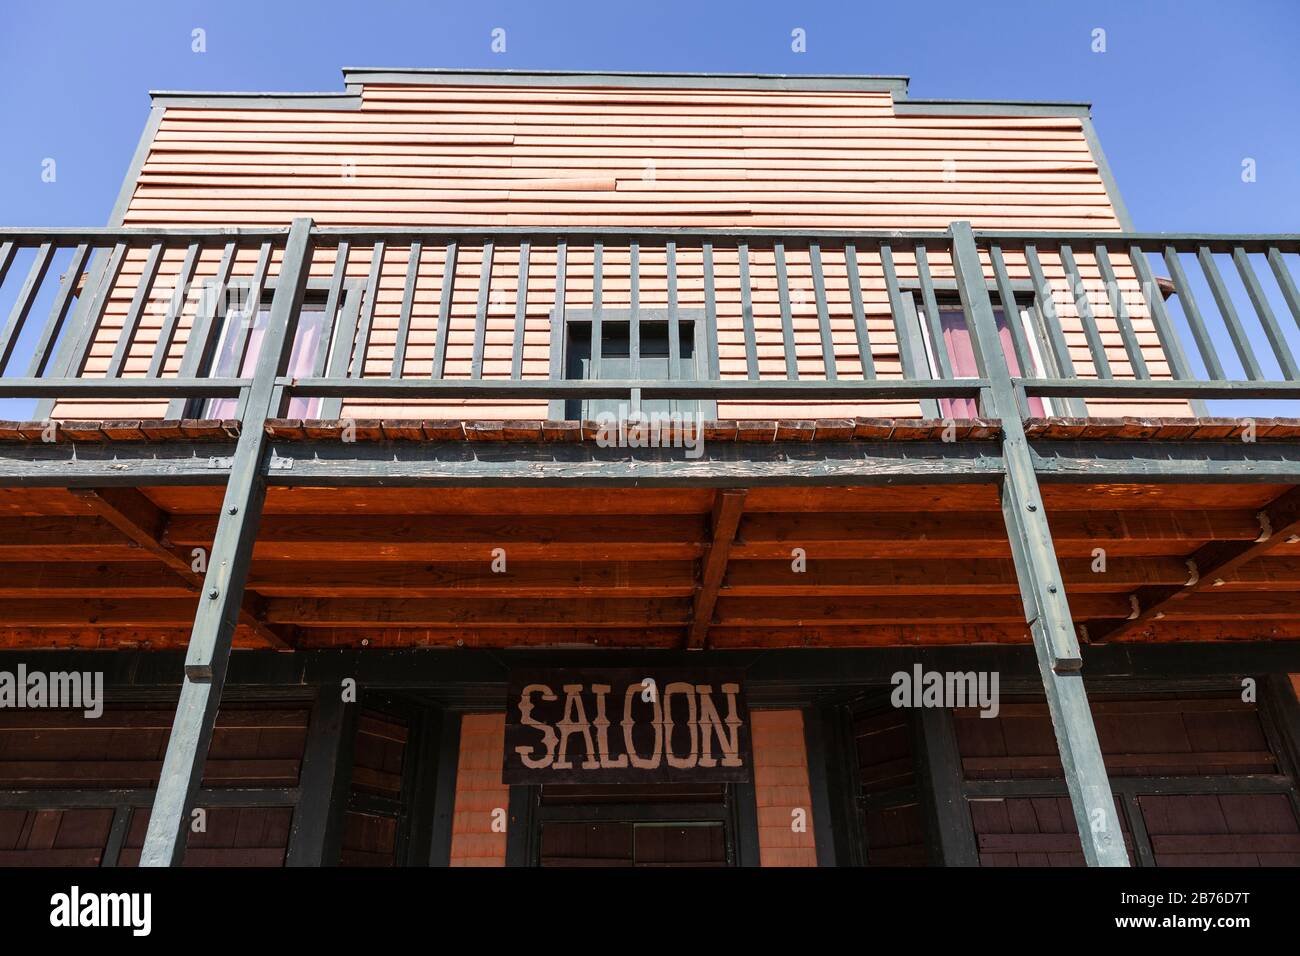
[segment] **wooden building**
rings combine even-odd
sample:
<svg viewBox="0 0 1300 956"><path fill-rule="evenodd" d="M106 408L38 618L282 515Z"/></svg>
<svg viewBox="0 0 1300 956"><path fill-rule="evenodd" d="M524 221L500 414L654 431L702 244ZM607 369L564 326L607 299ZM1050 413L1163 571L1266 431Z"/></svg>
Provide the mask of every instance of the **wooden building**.
<svg viewBox="0 0 1300 956"><path fill-rule="evenodd" d="M348 69L342 94L158 93L109 227L0 229L0 394L11 420L0 423L0 857L3 865L1300 865L1300 704L1300 421L1211 417L1207 401L1300 398L1298 236L1139 233L1132 227L1083 104L914 100L896 77L531 73ZM53 693L104 684L102 715Z"/></svg>

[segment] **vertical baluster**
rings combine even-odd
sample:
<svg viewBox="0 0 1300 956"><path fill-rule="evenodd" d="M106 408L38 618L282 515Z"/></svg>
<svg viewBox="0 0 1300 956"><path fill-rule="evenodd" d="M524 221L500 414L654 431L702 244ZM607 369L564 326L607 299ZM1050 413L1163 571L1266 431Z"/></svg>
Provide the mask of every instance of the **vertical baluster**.
<svg viewBox="0 0 1300 956"><path fill-rule="evenodd" d="M2 286L18 250L17 244L12 241L6 241L0 244L0 284Z"/></svg>
<svg viewBox="0 0 1300 956"><path fill-rule="evenodd" d="M1135 378L1146 379L1150 377L1143 353L1135 332L1105 245L1100 243L1095 246L1095 257L1102 280L1106 288L1111 311L1120 330L1122 338Z"/></svg>
<svg viewBox="0 0 1300 956"><path fill-rule="evenodd" d="M749 244L741 242L738 246L739 276L740 276L742 320L745 342L747 374L749 380L759 380L759 372L749 267Z"/></svg>
<svg viewBox="0 0 1300 956"><path fill-rule="evenodd" d="M1272 271L1295 322L1300 328L1300 294L1286 264L1281 252L1277 247L1273 246L1268 249L1267 257Z"/></svg>
<svg viewBox="0 0 1300 956"><path fill-rule="evenodd" d="M1007 326L1011 333L1014 353L1020 376L1026 378L1036 377L1036 372L1032 354L1028 345L1019 307L1006 266L1003 252L1000 246L993 244L989 248L990 260L994 271L995 281Z"/></svg>
<svg viewBox="0 0 1300 956"><path fill-rule="evenodd" d="M273 249L271 242L264 242L260 248L253 275L249 284L248 297L237 318L236 337L232 349L232 376L243 377L243 372L253 328L261 311L261 303Z"/></svg>
<svg viewBox="0 0 1300 956"><path fill-rule="evenodd" d="M9 361L22 329L43 283L51 263L54 250L52 243L47 241L40 246L0 335L0 373Z"/></svg>
<svg viewBox="0 0 1300 956"><path fill-rule="evenodd" d="M44 374L75 296L77 286L89 257L90 245L82 244L77 246L61 279L59 289L47 320L34 350L28 370L28 377L38 377Z"/></svg>
<svg viewBox="0 0 1300 956"><path fill-rule="evenodd" d="M177 274L167 311L162 322L148 373L148 377L155 378L160 377L173 342L178 323L188 297L188 293L196 270L201 251L199 243L191 243L188 247L185 257Z"/></svg>
<svg viewBox="0 0 1300 956"><path fill-rule="evenodd" d="M593 380L599 377L603 353L603 242L597 241L593 243L592 260L592 307L590 329L590 344L589 375Z"/></svg>
<svg viewBox="0 0 1300 956"><path fill-rule="evenodd" d="M486 339L487 311L489 300L492 267L494 254L494 245L492 241L484 241L482 248L482 261L475 316L475 327L471 366L471 379L481 379L483 368Z"/></svg>
<svg viewBox="0 0 1300 956"><path fill-rule="evenodd" d="M329 329L327 340L329 348L319 349L312 368L312 377L347 377L347 367L350 362L359 309L347 308L347 316L340 316L339 306L343 296L350 245L345 241L340 241L336 248L335 261L325 304L325 320ZM327 398L321 400L322 416L326 417L324 411L331 401ZM341 399L337 402L341 409Z"/></svg>
<svg viewBox="0 0 1300 956"><path fill-rule="evenodd" d="M127 245L120 241L114 247L99 285L85 315L85 321L70 353L70 360L63 374L72 377L81 377L94 345L99 327L103 320L112 292L118 281L127 250Z"/></svg>
<svg viewBox="0 0 1300 956"><path fill-rule="evenodd" d="M1281 368L1286 378L1293 381L1300 377L1300 369L1287 343L1283 332L1273 312L1244 248L1239 246L1234 248L1233 259L1245 288Z"/></svg>
<svg viewBox="0 0 1300 956"><path fill-rule="evenodd" d="M921 376L922 364L920 360L921 352L916 341L916 336L907 319L901 291L899 285L891 247L886 243L880 246L879 252L883 276L885 280L890 311L895 330L897 347L903 378L910 381L917 381L930 376Z"/></svg>
<svg viewBox="0 0 1300 956"><path fill-rule="evenodd" d="M1248 378L1257 381L1264 377L1262 369L1249 342L1248 336L1224 283L1212 253L1208 246L1199 246L1197 253L1197 257L1242 364Z"/></svg>
<svg viewBox="0 0 1300 956"><path fill-rule="evenodd" d="M1097 377L1104 380L1113 378L1102 338L1089 302L1084 284L1070 245L1062 244L1059 249L1060 258L1067 276L1071 297L1075 305L1076 313L1083 327Z"/></svg>
<svg viewBox="0 0 1300 956"><path fill-rule="evenodd" d="M668 313L668 337L669 361L668 378L673 379L679 378L680 350L680 328L678 312L677 272L676 265L676 243L668 241L665 248Z"/></svg>
<svg viewBox="0 0 1300 956"><path fill-rule="evenodd" d="M915 248L915 258L921 290L926 323L940 378L949 380L954 376L936 297L925 244L918 243Z"/></svg>
<svg viewBox="0 0 1300 956"><path fill-rule="evenodd" d="M1177 251L1171 244L1164 248L1163 257L1188 324L1211 379L1220 380L1225 378L1224 370L1184 271Z"/></svg>
<svg viewBox="0 0 1300 956"><path fill-rule="evenodd" d="M919 339L919 329L915 328L909 318L899 285L891 246L884 242L879 249L881 265L886 285L889 305L893 321L903 378L911 382L929 378L923 347ZM938 401L931 399L921 399L920 404L922 416L929 418L937 418L939 413Z"/></svg>
<svg viewBox="0 0 1300 956"><path fill-rule="evenodd" d="M1144 251L1134 243L1129 250L1130 261L1137 275L1143 299L1146 303L1174 379L1187 379L1191 377L1191 370L1180 341L1164 303L1163 297L1154 279ZM1165 250L1166 263L1171 256L1177 262L1176 254L1171 247Z"/></svg>
<svg viewBox="0 0 1300 956"><path fill-rule="evenodd" d="M551 381L558 382L564 378L566 317L565 304L566 295L567 243L562 239L558 239L556 247L556 264L555 297L551 320L549 356L549 377ZM548 405L548 417L552 420L563 420L565 416L565 403L563 399L552 399Z"/></svg>
<svg viewBox="0 0 1300 956"><path fill-rule="evenodd" d="M703 268L705 287L705 320L706 324L705 337L707 356L707 372L709 379L715 381L720 379L719 334L717 320L713 248L712 243L707 242L702 245Z"/></svg>
<svg viewBox="0 0 1300 956"><path fill-rule="evenodd" d="M529 272L530 244L528 240L522 240L519 249L519 265L512 351L511 378L517 380L522 378L527 312L527 299Z"/></svg>
<svg viewBox="0 0 1300 956"><path fill-rule="evenodd" d="M180 369L178 374L180 378L197 378L206 374L213 353L218 311L224 303L226 290L234 262L236 247L235 242L228 242L225 247L215 276L204 289L194 323L187 338ZM168 404L167 419L178 419L184 417L190 408L190 401L184 398L174 398Z"/></svg>
<svg viewBox="0 0 1300 956"><path fill-rule="evenodd" d="M127 356L134 342L146 300L155 281L163 250L162 243L154 243L149 251L125 318L107 373L108 378L120 377Z"/></svg>
<svg viewBox="0 0 1300 956"><path fill-rule="evenodd" d="M405 359L409 341L411 321L415 291L418 280L422 249L421 242L411 241L408 252L408 261L402 301L394 346L394 351L390 377L398 380L404 376Z"/></svg>
<svg viewBox="0 0 1300 956"><path fill-rule="evenodd" d="M783 243L778 242L773 245L778 284L778 292L783 341L783 350L787 379L795 381L799 378L795 336L793 327L784 247Z"/></svg>
<svg viewBox="0 0 1300 956"><path fill-rule="evenodd" d="M829 380L837 380L837 373L834 340L830 322L825 286L825 282L820 247L818 243L811 243L809 247L810 264L813 279L815 303L817 311L825 377Z"/></svg>
<svg viewBox="0 0 1300 956"><path fill-rule="evenodd" d="M877 378L869 332L866 321L861 286L860 274L855 245L847 244L844 251L854 325L863 380L873 380Z"/></svg>
<svg viewBox="0 0 1300 956"><path fill-rule="evenodd" d="M450 330L450 319L458 254L457 242L453 241L447 244L445 252L435 344L435 353L431 377L439 379L444 377Z"/></svg>
<svg viewBox="0 0 1300 956"><path fill-rule="evenodd" d="M629 376L635 380L640 378L641 339L640 335L639 298L640 267L639 244L633 241L629 247L630 263L630 298L629 327ZM637 389L632 396L632 410L640 411L640 393Z"/></svg>
<svg viewBox="0 0 1300 956"><path fill-rule="evenodd" d="M365 378L369 342L386 252L385 242L378 241L373 245L370 267L365 292L365 298L359 319L351 377L356 378Z"/></svg>
<svg viewBox="0 0 1300 956"><path fill-rule="evenodd" d="M1050 345L1059 374L1065 378L1074 378L1076 373L1059 317L1056 313L1052 287L1047 281L1035 245L1026 243L1024 251L1035 291L1036 301L1043 317Z"/></svg>
<svg viewBox="0 0 1300 956"><path fill-rule="evenodd" d="M331 330L328 349L319 350L312 369L312 377L326 377L334 379L346 379L349 374L360 316L362 294L344 295L347 266L350 253L350 243L341 240L336 247L335 261L325 305L325 319ZM341 415L343 398L339 396L327 396L320 400L318 414L321 420L336 420Z"/></svg>

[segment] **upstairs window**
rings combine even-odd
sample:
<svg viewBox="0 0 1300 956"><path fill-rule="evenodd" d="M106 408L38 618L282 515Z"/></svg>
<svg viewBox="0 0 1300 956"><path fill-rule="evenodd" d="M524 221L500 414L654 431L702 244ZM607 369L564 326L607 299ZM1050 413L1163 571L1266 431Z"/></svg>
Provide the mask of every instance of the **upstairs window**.
<svg viewBox="0 0 1300 956"><path fill-rule="evenodd" d="M632 378L630 326L627 309L606 310L602 314L599 363L593 361L592 328L589 311L566 316L567 335L564 357L565 378L572 380L615 380ZM701 324L679 313L677 351L678 355L675 374L670 374L671 358L668 321L658 310L643 310L639 319L640 355L637 379L698 381L702 376L698 360L703 350L698 348L697 331L702 331ZM603 414L618 415L629 411L626 400L614 399L569 400L565 404L565 417L569 419L594 419ZM683 418L694 418L698 413L708 415L699 401L667 398L642 400L641 409L644 414L669 414Z"/></svg>
<svg viewBox="0 0 1300 956"><path fill-rule="evenodd" d="M944 351L955 378L978 378L981 374L965 313L959 300L950 296L937 297L939 326ZM1004 310L995 306L994 312L1003 354L1013 377L1021 377L1023 373L1016 355L1011 329ZM1013 318L1019 322L1034 366L1027 374L1031 377L1040 376L1042 372L1041 362L1031 330L1030 304L1017 303L1019 314ZM939 399L940 415L945 418L963 419L978 417L978 403L973 398ZM923 305L914 301L926 347L931 376L940 378L940 368L934 353L935 344L930 340L929 331L924 320ZM1028 410L1031 417L1046 417L1050 412L1048 403L1043 398L1031 397L1028 401Z"/></svg>
<svg viewBox="0 0 1300 956"><path fill-rule="evenodd" d="M259 303L255 316L243 303L232 303L227 311L221 345L211 373L213 377L252 378L270 321L270 297ZM289 377L309 377L314 374L328 346L331 329L326 321L324 298L312 296L304 300L286 373ZM295 397L290 399L287 414L288 418L309 419L318 418L322 399ZM220 398L207 401L204 417L216 419L233 418L237 410L237 399Z"/></svg>

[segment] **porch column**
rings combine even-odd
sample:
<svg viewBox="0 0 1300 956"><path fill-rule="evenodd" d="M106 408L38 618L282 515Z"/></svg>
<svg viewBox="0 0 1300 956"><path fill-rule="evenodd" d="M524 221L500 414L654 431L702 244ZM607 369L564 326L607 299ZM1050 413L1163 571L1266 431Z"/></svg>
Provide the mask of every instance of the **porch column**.
<svg viewBox="0 0 1300 956"><path fill-rule="evenodd" d="M1003 350L978 250L969 221L951 223L952 254L962 306L971 329L971 338L979 367L989 384L981 400L987 413L999 420L1003 431L1002 448L1005 472L1001 486L1001 502L1021 594L1086 862L1091 866L1128 866L1128 861L1111 791L1083 683L1080 650L1025 433L1017 394Z"/></svg>
<svg viewBox="0 0 1300 956"><path fill-rule="evenodd" d="M280 410L271 407L280 393L274 381L288 360L309 271L312 219L295 219L288 235L266 334L244 405L241 428L187 653L182 687L141 856L140 866L178 866L184 853L190 811L198 791L220 699L266 489L262 472L266 447L265 421Z"/></svg>

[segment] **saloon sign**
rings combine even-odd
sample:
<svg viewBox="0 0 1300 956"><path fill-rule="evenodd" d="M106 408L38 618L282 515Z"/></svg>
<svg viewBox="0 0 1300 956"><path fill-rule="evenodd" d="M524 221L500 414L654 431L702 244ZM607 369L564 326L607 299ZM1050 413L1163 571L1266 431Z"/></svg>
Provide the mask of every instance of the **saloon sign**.
<svg viewBox="0 0 1300 956"><path fill-rule="evenodd" d="M503 782L510 784L674 782L743 782L753 779L748 716L738 674L711 670L665 671L652 669L584 670L512 671L508 686Z"/></svg>

